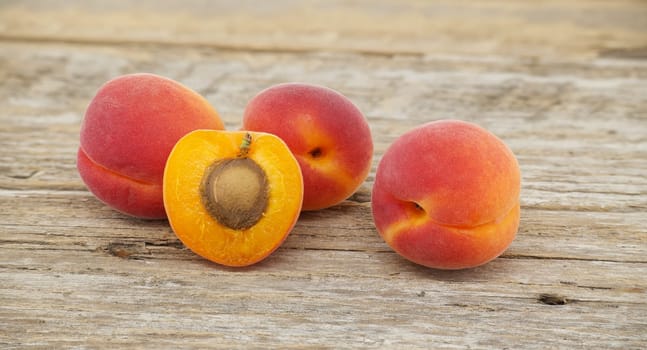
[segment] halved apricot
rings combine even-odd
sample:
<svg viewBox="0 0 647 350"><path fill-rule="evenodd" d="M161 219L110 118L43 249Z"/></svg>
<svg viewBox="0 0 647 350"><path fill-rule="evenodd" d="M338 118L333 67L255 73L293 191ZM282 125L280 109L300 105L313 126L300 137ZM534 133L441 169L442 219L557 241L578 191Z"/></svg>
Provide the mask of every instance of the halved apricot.
<svg viewBox="0 0 647 350"><path fill-rule="evenodd" d="M181 138L171 152L166 164L163 183L163 199L170 225L180 240L195 253L211 261L228 266L247 266L263 260L281 245L297 221L303 201L303 180L299 165L287 146L280 138L271 134L255 132L234 132L211 130L196 130Z"/></svg>

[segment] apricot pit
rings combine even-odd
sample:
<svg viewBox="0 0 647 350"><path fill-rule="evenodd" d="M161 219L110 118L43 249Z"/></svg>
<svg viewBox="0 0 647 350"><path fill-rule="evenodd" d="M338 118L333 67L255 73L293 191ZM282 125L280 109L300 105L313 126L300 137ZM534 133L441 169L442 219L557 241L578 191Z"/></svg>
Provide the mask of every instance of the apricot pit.
<svg viewBox="0 0 647 350"><path fill-rule="evenodd" d="M203 178L202 193L202 201L211 215L224 225L230 228L238 230L246 229L257 223L262 216L267 206L267 198L268 192L267 177L261 167L256 163L248 158L238 158L219 161L207 169Z"/></svg>

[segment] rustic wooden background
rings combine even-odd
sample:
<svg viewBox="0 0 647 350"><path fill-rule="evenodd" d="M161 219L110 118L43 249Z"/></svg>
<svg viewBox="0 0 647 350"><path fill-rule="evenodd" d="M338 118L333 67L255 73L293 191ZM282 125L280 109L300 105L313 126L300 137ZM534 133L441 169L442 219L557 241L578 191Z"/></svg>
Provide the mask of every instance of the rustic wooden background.
<svg viewBox="0 0 647 350"><path fill-rule="evenodd" d="M647 7L646 1L386 1L246 1L0 1L0 349L105 348L497 348L639 349L647 347ZM245 103L258 91L278 82L301 81L330 86L352 99L369 119L376 147L373 171L358 193L345 203L327 210L303 214L286 243L263 263L244 269L229 269L202 260L181 245L165 221L139 221L112 211L93 198L78 177L75 166L79 127L87 104L101 84L116 75L146 71L174 78L204 95L222 114L228 128L239 128ZM375 232L370 213L370 192L375 166L390 141L416 125L445 117L477 122L502 138L516 153L523 173L521 226L517 238L503 256L482 267L463 271L437 271L414 265L394 254Z"/></svg>

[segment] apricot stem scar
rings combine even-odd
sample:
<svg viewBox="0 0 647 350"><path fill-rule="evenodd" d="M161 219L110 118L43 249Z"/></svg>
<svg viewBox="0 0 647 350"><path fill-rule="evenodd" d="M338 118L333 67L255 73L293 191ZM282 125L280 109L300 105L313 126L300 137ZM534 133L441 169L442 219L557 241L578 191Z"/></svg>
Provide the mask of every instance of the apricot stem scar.
<svg viewBox="0 0 647 350"><path fill-rule="evenodd" d="M321 157L323 153L320 147L315 147L317 148L312 149L309 153L311 157L316 158Z"/></svg>
<svg viewBox="0 0 647 350"><path fill-rule="evenodd" d="M252 141L252 137L250 133L246 133L244 136L240 146L240 151L238 155L238 157L246 157L248 153L251 146Z"/></svg>

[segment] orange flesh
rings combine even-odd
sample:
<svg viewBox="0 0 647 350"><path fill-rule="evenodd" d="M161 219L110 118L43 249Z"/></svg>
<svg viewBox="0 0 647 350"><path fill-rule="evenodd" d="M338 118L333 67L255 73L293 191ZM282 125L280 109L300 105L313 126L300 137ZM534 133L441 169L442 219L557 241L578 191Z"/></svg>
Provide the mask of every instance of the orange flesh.
<svg viewBox="0 0 647 350"><path fill-rule="evenodd" d="M268 189L268 199L267 206L261 219L249 229L235 230L220 223L211 215L203 204L200 188L206 169L218 160L236 158L240 152L240 147L246 132L231 132L207 130L197 130L183 137L176 145L170 155L165 169L163 186L164 202L170 224L179 239L190 249L200 256L217 263L229 266L244 266L253 264L265 258L280 246L295 224L301 209L303 194L303 180L298 163L283 141L277 137L269 134L250 132L252 136L252 143L246 156L257 163L264 171L267 177Z"/></svg>

